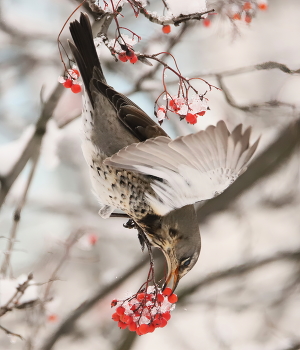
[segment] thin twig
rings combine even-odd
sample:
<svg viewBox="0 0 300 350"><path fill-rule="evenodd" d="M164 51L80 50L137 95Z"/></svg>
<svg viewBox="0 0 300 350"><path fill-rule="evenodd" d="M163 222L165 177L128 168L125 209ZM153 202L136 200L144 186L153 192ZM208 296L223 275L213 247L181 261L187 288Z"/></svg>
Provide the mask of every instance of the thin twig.
<svg viewBox="0 0 300 350"><path fill-rule="evenodd" d="M41 350L50 350L59 338L67 333L71 329L73 328L76 321L83 315L88 311L97 303L121 285L137 272L141 269L148 264L148 260L143 258L139 260L136 264L125 272L121 277L117 279L112 283L104 287L102 286L89 298L85 301L78 307L70 313L64 321L59 325L57 329L45 342L41 348Z"/></svg>
<svg viewBox="0 0 300 350"><path fill-rule="evenodd" d="M4 259L1 268L1 275L6 277L8 267L9 267L11 255L14 245L16 241L17 230L20 222L21 212L25 204L29 188L32 182L37 165L40 153L38 148L32 158L32 165L23 194L16 209L14 213L13 223L8 241Z"/></svg>
<svg viewBox="0 0 300 350"><path fill-rule="evenodd" d="M268 257L256 260L251 261L238 265L232 267L221 271L217 271L198 281L190 285L182 290L178 293L178 299L180 303L184 302L185 300L200 289L223 279L235 277L240 276L258 268L269 264L284 260L295 261L300 261L300 250L298 249L294 251L286 251L274 254Z"/></svg>
<svg viewBox="0 0 300 350"><path fill-rule="evenodd" d="M10 331L6 328L1 325L0 324L0 329L1 329L8 335L18 337L22 340L24 340L22 336L16 333L14 333Z"/></svg>
<svg viewBox="0 0 300 350"><path fill-rule="evenodd" d="M13 167L8 174L0 179L1 183L0 194L0 209L11 187L33 154L39 150L41 145L42 139L46 131L46 125L48 121L52 116L55 109L62 94L64 88L62 84L58 83L47 101L43 106L40 116L36 124L34 134L28 142L19 158Z"/></svg>
<svg viewBox="0 0 300 350"><path fill-rule="evenodd" d="M136 0L132 0L132 3L136 5L139 9L139 12L142 14L151 22L161 25L173 24L173 25L177 26L181 23L184 23L191 20L199 20L203 19L205 15L215 12L215 10L213 9L209 10L199 13L194 13L186 15L181 15L164 20L160 20L157 16L152 14L144 8L140 6Z"/></svg>
<svg viewBox="0 0 300 350"><path fill-rule="evenodd" d="M6 304L1 307L0 308L0 317L1 317L9 311L12 311L13 308L18 305L20 299L26 290L29 286L30 282L33 278L33 274L29 274L26 281L18 286L16 289L15 293L12 296L7 302Z"/></svg>

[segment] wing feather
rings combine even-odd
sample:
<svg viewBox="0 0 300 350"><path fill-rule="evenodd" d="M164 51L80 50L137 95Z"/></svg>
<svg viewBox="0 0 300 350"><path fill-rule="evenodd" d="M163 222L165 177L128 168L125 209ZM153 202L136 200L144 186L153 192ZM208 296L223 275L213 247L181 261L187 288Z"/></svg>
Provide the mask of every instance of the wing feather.
<svg viewBox="0 0 300 350"><path fill-rule="evenodd" d="M145 194L154 209L162 215L176 208L214 197L222 192L242 173L257 147L259 139L250 146L249 141L251 134L251 127L242 133L242 125L238 125L230 134L224 122L220 121L216 126L209 126L206 130L171 140L167 137L162 136L129 146L122 149L117 153L104 161L107 165L130 170L156 177L161 180L153 180L151 185L156 195Z"/></svg>

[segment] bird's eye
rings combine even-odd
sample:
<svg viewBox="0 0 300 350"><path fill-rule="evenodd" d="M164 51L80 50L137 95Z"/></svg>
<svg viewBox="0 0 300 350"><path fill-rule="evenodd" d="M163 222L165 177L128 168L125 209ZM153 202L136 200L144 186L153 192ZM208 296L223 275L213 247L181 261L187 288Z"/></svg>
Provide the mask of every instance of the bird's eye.
<svg viewBox="0 0 300 350"><path fill-rule="evenodd" d="M169 231L170 236L172 237L176 237L178 235L178 231L176 229L170 228Z"/></svg>
<svg viewBox="0 0 300 350"><path fill-rule="evenodd" d="M185 267L189 266L191 262L191 258L189 258L185 259L183 262L182 260L181 266Z"/></svg>

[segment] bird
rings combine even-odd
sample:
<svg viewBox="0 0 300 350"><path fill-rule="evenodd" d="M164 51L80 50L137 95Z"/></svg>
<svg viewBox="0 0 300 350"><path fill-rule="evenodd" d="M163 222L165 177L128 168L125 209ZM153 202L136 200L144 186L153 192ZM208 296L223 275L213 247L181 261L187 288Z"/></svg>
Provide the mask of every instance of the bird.
<svg viewBox="0 0 300 350"><path fill-rule="evenodd" d="M201 237L195 209L195 203L212 198L223 192L246 168L257 147L259 139L250 145L251 127L243 131L241 123L230 133L224 121L219 121L216 126L210 126L206 129L172 140L162 128L137 105L127 97L107 84L94 43L91 25L87 14L81 12L80 19L70 23L70 31L73 41L69 41L69 46L81 74L84 86L82 118L84 134L82 142L82 151L88 166L93 189L100 205L99 216L108 219L115 209L119 209L128 215L145 234L151 245L160 249L165 256L168 270L163 289L168 285L175 290L181 278L193 268L199 258L201 247Z"/></svg>

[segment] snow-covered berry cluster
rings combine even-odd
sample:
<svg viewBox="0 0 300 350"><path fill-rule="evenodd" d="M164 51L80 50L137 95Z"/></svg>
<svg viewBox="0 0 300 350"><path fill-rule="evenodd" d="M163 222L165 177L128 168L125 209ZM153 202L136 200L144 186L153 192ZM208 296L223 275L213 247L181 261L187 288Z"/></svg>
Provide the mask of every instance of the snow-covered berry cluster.
<svg viewBox="0 0 300 350"><path fill-rule="evenodd" d="M73 93L77 93L81 92L82 88L81 87L81 83L77 81L80 76L80 74L78 70L74 68L71 69L68 69L66 74L64 75L66 76L59 76L58 78L58 82L62 84L65 88L70 88Z"/></svg>
<svg viewBox="0 0 300 350"><path fill-rule="evenodd" d="M155 332L153 331L157 328L162 328L166 326L171 317L170 311L173 310L178 299L176 294L174 294L170 288L165 288L163 291L156 286L148 286L148 288L140 291L136 294L125 300L121 301L114 299L110 305L115 308L115 312L113 313L112 318L114 321L118 322L118 326L122 329L128 329L135 332L139 335Z"/></svg>
<svg viewBox="0 0 300 350"><path fill-rule="evenodd" d="M184 119L190 124L196 124L198 116L203 116L209 108L207 104L207 100L202 96L197 95L191 98L183 97L172 96L168 95L168 101L166 106L160 106L156 113L157 118L161 123L167 116L167 111L170 111L180 116L180 119Z"/></svg>

